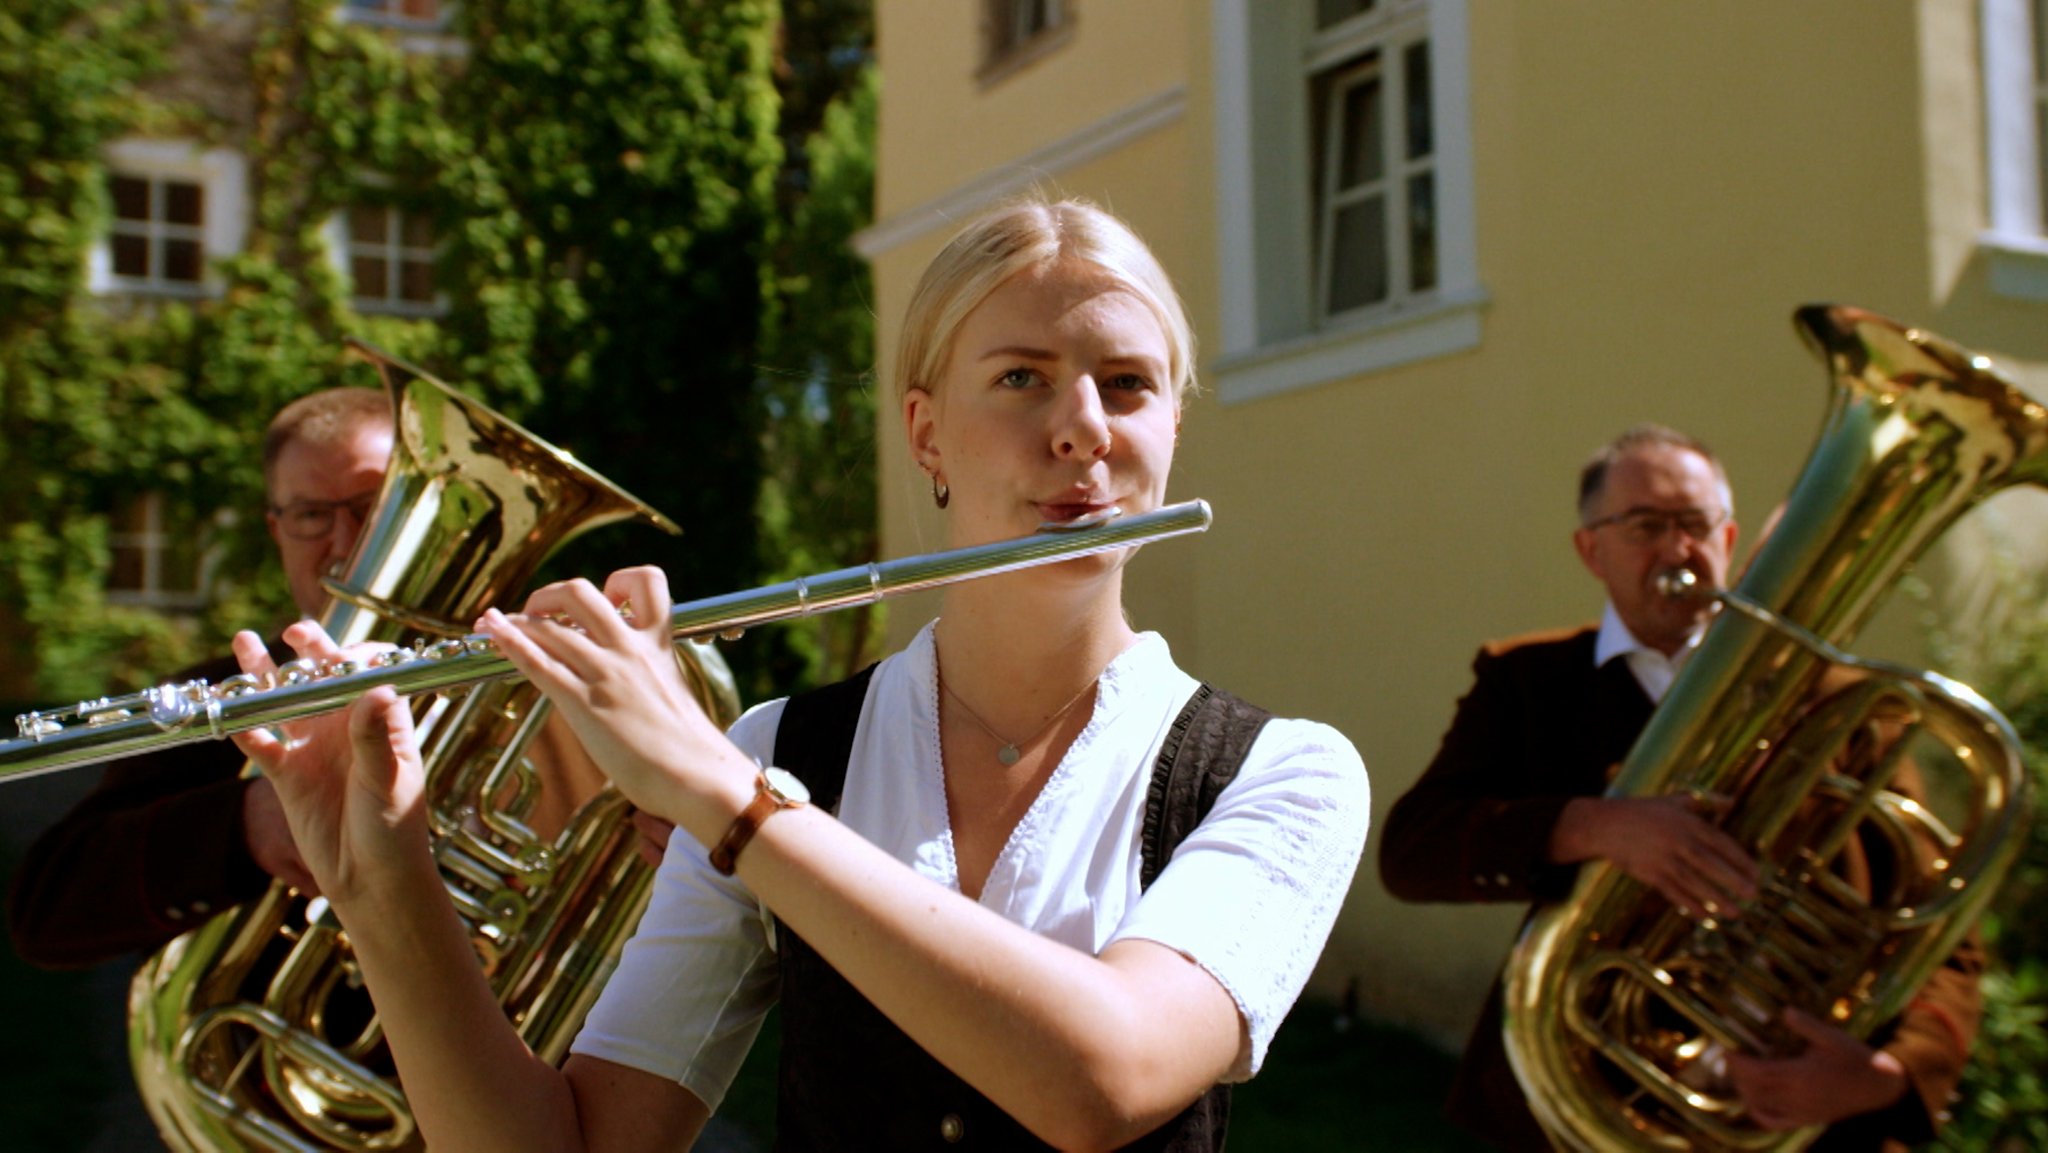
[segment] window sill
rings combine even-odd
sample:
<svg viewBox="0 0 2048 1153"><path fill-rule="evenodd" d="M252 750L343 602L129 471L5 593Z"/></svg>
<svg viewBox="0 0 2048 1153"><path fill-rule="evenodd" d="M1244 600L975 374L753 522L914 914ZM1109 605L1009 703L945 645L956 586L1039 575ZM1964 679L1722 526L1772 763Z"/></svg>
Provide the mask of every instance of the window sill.
<svg viewBox="0 0 2048 1153"><path fill-rule="evenodd" d="M1481 314L1488 300L1483 292L1474 291L1455 297L1443 298L1357 323L1223 357L1210 367L1220 401L1226 404L1241 403L1477 348L1481 334Z"/></svg>
<svg viewBox="0 0 2048 1153"><path fill-rule="evenodd" d="M198 301L214 300L224 295L224 285L212 277L200 282L166 281L154 281L114 276L103 282L88 285L89 291L94 296L113 298Z"/></svg>
<svg viewBox="0 0 2048 1153"><path fill-rule="evenodd" d="M449 307L446 299L438 299L431 303L402 302L381 298L369 298L351 297L350 306L361 315L407 319L437 319L448 315Z"/></svg>
<svg viewBox="0 0 2048 1153"><path fill-rule="evenodd" d="M1977 236L1977 246L1985 259L1990 288L1995 295L2022 300L2037 301L2048 300L2048 238L2011 233L1983 232Z"/></svg>

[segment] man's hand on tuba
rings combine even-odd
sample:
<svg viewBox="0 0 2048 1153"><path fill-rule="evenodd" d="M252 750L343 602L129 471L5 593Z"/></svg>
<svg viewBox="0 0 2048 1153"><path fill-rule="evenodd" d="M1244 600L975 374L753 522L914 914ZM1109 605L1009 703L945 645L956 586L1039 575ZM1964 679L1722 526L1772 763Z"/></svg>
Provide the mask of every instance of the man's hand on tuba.
<svg viewBox="0 0 2048 1153"><path fill-rule="evenodd" d="M1771 1059L1732 1052L1727 1059L1727 1071L1752 1119L1763 1128L1780 1131L1827 1123L1888 1107L1904 1097L1911 1085L1901 1064L1893 1054L1872 1048L1830 1023L1794 1008L1785 1009L1782 1021L1807 1044L1797 1056Z"/></svg>
<svg viewBox="0 0 2048 1153"><path fill-rule="evenodd" d="M1563 864L1596 859L1608 860L1627 875L1657 890L1690 918L1735 916L1738 903L1756 897L1757 864L1732 837L1706 819L1727 802L1686 796L1661 796L1645 798L1581 797L1566 804L1550 841L1551 859Z"/></svg>

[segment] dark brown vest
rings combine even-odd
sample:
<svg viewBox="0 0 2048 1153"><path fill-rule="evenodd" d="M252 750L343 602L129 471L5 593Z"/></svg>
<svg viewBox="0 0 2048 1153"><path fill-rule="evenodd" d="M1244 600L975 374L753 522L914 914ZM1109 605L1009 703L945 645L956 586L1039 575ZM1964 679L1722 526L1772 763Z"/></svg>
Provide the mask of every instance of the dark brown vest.
<svg viewBox="0 0 2048 1153"><path fill-rule="evenodd" d="M1050 1148L903 1033L797 935L778 925L782 1037L775 1149L780 1153L851 1153L857 1151L1045 1150ZM1153 772L1144 825L1141 878L1148 887L1235 774L1269 714L1204 684L1176 720ZM806 782L815 804L836 809L872 667L851 679L791 698L779 723L774 762ZM1163 1126L1126 1148L1164 1153L1221 1153L1230 1103L1228 1086L1218 1084Z"/></svg>

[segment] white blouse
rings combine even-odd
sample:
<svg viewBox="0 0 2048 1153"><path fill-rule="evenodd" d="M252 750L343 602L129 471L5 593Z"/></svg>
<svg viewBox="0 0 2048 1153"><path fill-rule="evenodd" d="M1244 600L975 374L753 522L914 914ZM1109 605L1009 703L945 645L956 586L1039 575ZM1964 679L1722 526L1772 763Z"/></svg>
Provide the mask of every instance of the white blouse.
<svg viewBox="0 0 2048 1153"><path fill-rule="evenodd" d="M1148 632L1104 670L1091 717L1001 850L983 887L980 903L1019 925L1095 956L1120 938L1150 939L1183 953L1213 975L1236 1002L1249 1038L1228 1079L1244 1080L1258 1069L1276 1028L1305 985L1347 892L1365 841L1370 813L1368 779L1353 745L1326 724L1276 718L1262 730L1237 777L1150 888L1141 892L1142 824L1152 771L1168 729L1198 683L1174 665L1164 639ZM649 907L572 1050L671 1078L716 1110L779 989L769 916L743 884L710 869L704 847L679 832L658 872ZM929 624L905 650L878 666L863 706L838 817L861 835L936 883L959 890L941 758L933 633ZM763 764L770 762L783 701L754 707L731 728L732 740Z"/></svg>

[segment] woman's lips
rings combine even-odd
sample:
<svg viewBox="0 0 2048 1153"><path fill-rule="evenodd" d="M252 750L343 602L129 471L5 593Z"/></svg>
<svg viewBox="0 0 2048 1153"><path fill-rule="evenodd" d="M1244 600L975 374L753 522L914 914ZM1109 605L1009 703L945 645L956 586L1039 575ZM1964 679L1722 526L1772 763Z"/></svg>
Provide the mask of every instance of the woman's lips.
<svg viewBox="0 0 2048 1153"><path fill-rule="evenodd" d="M1084 501L1070 501L1040 502L1037 507L1042 521L1052 523L1063 523L1097 515L1114 505L1114 501Z"/></svg>

